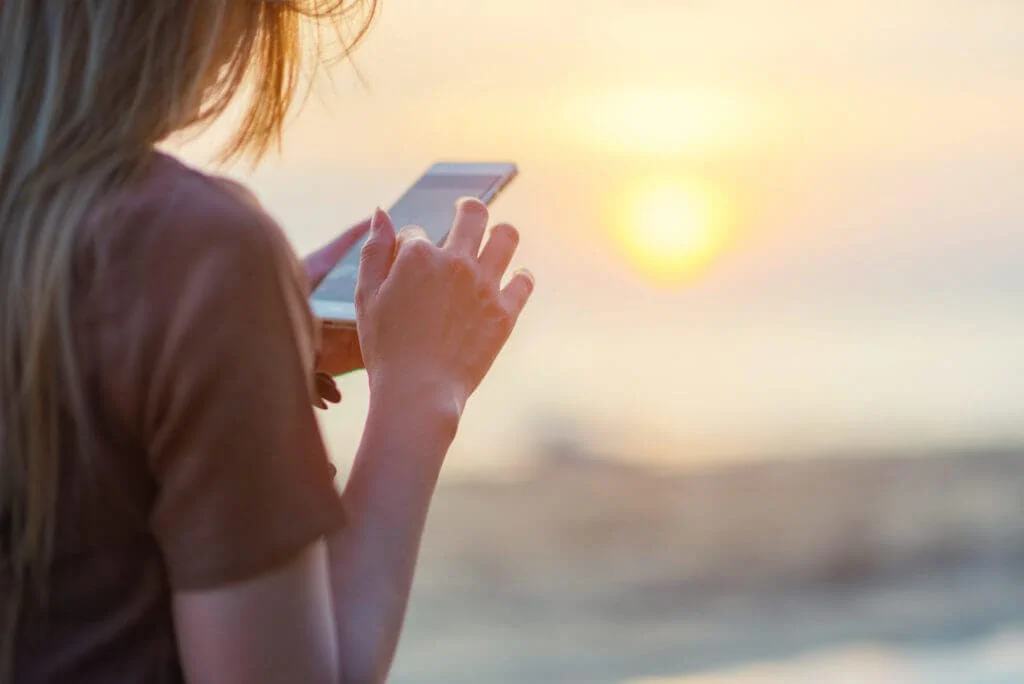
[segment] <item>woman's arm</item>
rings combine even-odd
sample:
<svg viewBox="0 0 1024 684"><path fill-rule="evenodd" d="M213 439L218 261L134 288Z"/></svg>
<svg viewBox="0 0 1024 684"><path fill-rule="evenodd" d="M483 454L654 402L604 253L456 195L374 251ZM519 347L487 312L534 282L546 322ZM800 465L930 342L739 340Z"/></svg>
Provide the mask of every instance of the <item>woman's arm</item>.
<svg viewBox="0 0 1024 684"><path fill-rule="evenodd" d="M362 441L344 497L346 525L253 579L208 590L175 592L175 614L180 651L190 683L273 683L291 681L371 684L386 679L400 634L428 507L442 462L454 435L465 403L486 374L511 331L533 288L531 276L517 273L503 289L500 282L519 240L511 226L497 226L481 251L488 215L484 205L472 200L461 204L447 244L442 249L429 242L420 230L406 230L397 238L389 218L378 210L363 252L356 298L360 343L370 382L370 410Z"/></svg>
<svg viewBox="0 0 1024 684"><path fill-rule="evenodd" d="M433 245L419 229L405 230L397 239L390 218L379 209L372 220L369 238L363 248L356 296L360 343L370 382L370 409L364 435L344 497L349 523L328 540L341 669L351 682L381 682L386 678L400 635L428 508L440 468L453 438L465 403L488 371L532 292L533 282L528 273L516 274L503 290L500 283L518 244L518 234L510 225L497 226L481 251L488 220L487 208L476 200L461 203L448 241L441 249Z"/></svg>
<svg viewBox="0 0 1024 684"><path fill-rule="evenodd" d="M371 407L362 440L344 495L348 521L346 526L329 537L327 544L330 561L331 585L343 682L384 682L394 656L406 610L428 508L443 460L455 433L458 416L436 401L407 395L405 388L379 388L371 399Z"/></svg>
<svg viewBox="0 0 1024 684"><path fill-rule="evenodd" d="M324 542L318 542L273 571L243 583L201 592L177 593L174 603L180 651L190 683L270 683L289 682L369 684L385 681L393 659L407 605L421 537L436 479L459 418L437 402L406 396L404 388L381 388L375 393L360 448L344 496L348 523Z"/></svg>

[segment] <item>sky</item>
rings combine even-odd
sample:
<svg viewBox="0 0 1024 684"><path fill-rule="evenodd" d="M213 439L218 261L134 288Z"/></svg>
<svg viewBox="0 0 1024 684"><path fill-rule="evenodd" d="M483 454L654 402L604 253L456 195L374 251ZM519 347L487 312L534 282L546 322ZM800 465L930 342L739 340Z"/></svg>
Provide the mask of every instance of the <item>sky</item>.
<svg viewBox="0 0 1024 684"><path fill-rule="evenodd" d="M529 459L550 436L570 439L609 457L680 467L744 458L939 450L1021 441L1024 433L1024 280L1024 4L1011 0L776 1L734 0L522 0L514 2L384 0L382 14L352 63L334 66L288 129L281 154L252 171L237 166L223 171L249 182L301 252L309 251L380 205L388 206L433 160L514 160L523 174L491 210L494 219L516 223L523 236L518 263L534 270L539 288L507 349L469 408L449 462L452 472L502 472ZM354 453L366 407L365 375L344 378L345 404L323 416L322 424L334 456L343 464ZM178 146L190 161L207 166L217 131ZM693 235L709 247L697 258L671 257Z"/></svg>

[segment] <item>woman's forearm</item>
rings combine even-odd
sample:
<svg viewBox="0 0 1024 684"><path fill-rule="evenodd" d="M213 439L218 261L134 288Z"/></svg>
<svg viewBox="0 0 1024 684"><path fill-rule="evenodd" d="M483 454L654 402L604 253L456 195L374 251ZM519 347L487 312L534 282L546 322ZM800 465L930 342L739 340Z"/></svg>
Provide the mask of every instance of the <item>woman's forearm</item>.
<svg viewBox="0 0 1024 684"><path fill-rule="evenodd" d="M425 397L381 389L372 394L366 427L344 495L348 523L328 539L334 615L337 625L340 660L346 684L365 684L384 681L393 659L406 610L426 516L443 460L455 434L458 421L458 408Z"/></svg>

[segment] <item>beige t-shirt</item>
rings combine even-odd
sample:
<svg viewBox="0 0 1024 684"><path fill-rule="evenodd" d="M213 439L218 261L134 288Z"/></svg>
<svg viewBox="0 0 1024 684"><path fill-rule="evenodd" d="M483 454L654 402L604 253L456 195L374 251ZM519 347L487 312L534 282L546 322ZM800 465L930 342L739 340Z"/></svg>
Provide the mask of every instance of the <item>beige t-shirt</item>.
<svg viewBox="0 0 1024 684"><path fill-rule="evenodd" d="M304 271L277 225L257 204L226 182L192 170L166 155L156 154L144 179L106 199L82 229L74 301L76 341L93 419L90 432L97 443L84 459L73 424L65 432L70 445L63 456L56 555L44 608L30 607L18 636L15 665L17 682L181 682L171 611L171 591L209 588L250 578L275 566L343 523L343 511L311 403L315 334ZM9 586L0 583L0 602L9 599Z"/></svg>

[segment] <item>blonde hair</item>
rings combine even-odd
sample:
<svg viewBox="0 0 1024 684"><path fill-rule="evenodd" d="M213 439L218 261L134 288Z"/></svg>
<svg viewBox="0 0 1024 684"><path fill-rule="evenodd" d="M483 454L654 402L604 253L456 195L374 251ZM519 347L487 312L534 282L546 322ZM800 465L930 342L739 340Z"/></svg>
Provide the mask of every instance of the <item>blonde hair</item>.
<svg viewBox="0 0 1024 684"><path fill-rule="evenodd" d="M304 32L328 24L335 27L343 57L363 38L378 7L375 0L0 0L0 325L0 580L14 588L8 605L0 606L0 682L10 677L15 635L23 604L30 595L41 595L52 555L59 476L63 454L87 452L89 415L77 362L70 307L76 234L98 199L143 171L156 143L177 131L212 121L241 100L241 118L223 152L224 159L248 155L255 161L280 141L281 129L299 90L303 65L321 63L326 54L319 39L304 53Z"/></svg>

